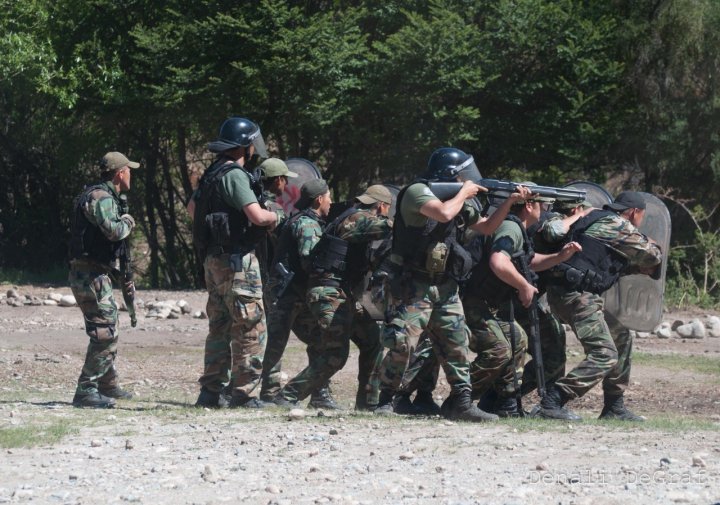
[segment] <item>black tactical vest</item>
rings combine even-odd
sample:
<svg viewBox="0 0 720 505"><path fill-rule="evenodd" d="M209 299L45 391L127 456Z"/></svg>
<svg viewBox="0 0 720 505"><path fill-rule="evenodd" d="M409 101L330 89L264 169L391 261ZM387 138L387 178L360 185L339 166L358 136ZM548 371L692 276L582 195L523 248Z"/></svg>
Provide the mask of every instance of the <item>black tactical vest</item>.
<svg viewBox="0 0 720 505"><path fill-rule="evenodd" d="M118 209L122 207L119 199L113 192L108 190L105 184L97 184L85 188L75 201L73 221L71 230L70 259L78 259L85 258L106 265L111 265L118 259L122 245L122 241L113 242L108 239L96 224L89 222L82 209L92 200L91 193L97 190L101 190L113 198Z"/></svg>
<svg viewBox="0 0 720 505"><path fill-rule="evenodd" d="M298 250L298 245L292 231L294 223L301 217L305 216L319 223L321 227L324 223L320 216L311 209L305 209L290 216L285 222L279 236L276 251L272 262L273 270L275 265L280 262L287 264L288 270L294 273L292 284L301 286L305 286L308 282L309 274L303 267Z"/></svg>
<svg viewBox="0 0 720 505"><path fill-rule="evenodd" d="M397 196L395 220L393 230L392 253L403 258L403 264L404 268L424 270L426 262L427 253L433 244L443 242L448 245L449 255L445 272L452 278L459 282L465 282L469 277L472 266L472 259L470 253L462 247L458 238L461 231L459 225L462 221L460 214L445 224L431 219L424 225L419 227L406 225L402 216L401 207L402 199L410 186L416 183L426 184L430 181L424 179L418 179L402 189Z"/></svg>
<svg viewBox="0 0 720 505"><path fill-rule="evenodd" d="M255 245L264 235L265 228L252 225L244 212L228 205L223 199L220 193L220 180L231 170L241 170L248 178L252 189L259 202L263 201L262 186L256 178L236 163L224 163L228 160L221 157L216 160L206 171L203 175L194 198L196 203L193 222L193 242L199 257L204 259L207 254L232 253L246 254L254 249Z"/></svg>
<svg viewBox="0 0 720 505"><path fill-rule="evenodd" d="M601 241L586 234L586 230L593 224L604 217L617 215L613 212L608 210L594 210L589 214L575 222L570 229L565 243L576 240L582 247L582 251L576 253L566 262L562 263L551 269L550 283L562 285L570 290L583 291L600 294L610 288L618 279L627 265L627 260L619 253Z"/></svg>
<svg viewBox="0 0 720 505"><path fill-rule="evenodd" d="M369 269L369 263L368 248L369 242L350 244L338 236L339 229L346 219L360 211L355 206L346 210L332 222L327 225L314 253L313 267L314 275L322 276L329 273L338 278L351 291L365 276Z"/></svg>
<svg viewBox="0 0 720 505"><path fill-rule="evenodd" d="M470 280L465 289L465 294L482 298L491 306L496 307L511 300L515 293L516 289L498 278L491 268L489 263L492 252L492 242L489 237L478 237L473 241L473 246L482 248L481 255L474 251L473 256L481 258L473 268ZM525 265L529 265L534 255L533 245L520 219L513 214L508 214L504 220L514 222L519 226L522 233L523 242L522 251L511 258L517 270L522 274L523 270L522 264L524 259ZM530 272L532 284L536 279L534 272Z"/></svg>

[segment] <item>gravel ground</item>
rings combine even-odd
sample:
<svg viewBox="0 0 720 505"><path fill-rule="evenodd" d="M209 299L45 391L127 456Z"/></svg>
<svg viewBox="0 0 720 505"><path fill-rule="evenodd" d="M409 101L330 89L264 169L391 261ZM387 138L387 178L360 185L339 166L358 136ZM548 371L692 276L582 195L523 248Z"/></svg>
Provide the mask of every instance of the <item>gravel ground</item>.
<svg viewBox="0 0 720 505"><path fill-rule="evenodd" d="M349 410L354 393L355 354L333 382L334 394L347 410L335 412L304 411L291 419L287 411L213 411L189 407L195 400L207 322L187 315L171 320L140 319L139 328L121 328L118 367L125 386L135 391L136 399L118 402L116 410L74 410L70 402L87 343L79 309L50 306L11 307L0 302L0 436L21 441L5 444L0 461L0 503L218 503L235 502L265 504L329 503L468 504L652 504L665 503L720 504L720 338L694 341L638 339L636 352L703 357L712 364L708 373L675 367L636 366L628 399L633 408L650 418L643 426L595 422L601 398L596 390L572 407L589 421L573 425L535 420L513 420L481 426L435 419L379 418ZM139 292L140 299L185 299L196 311L204 308L203 292ZM293 339L285 366L290 375L300 369L305 358L303 346ZM41 297L49 289L42 287L20 287ZM578 359L580 348L573 342L569 350L570 360ZM438 395L447 393L447 385L441 382Z"/></svg>

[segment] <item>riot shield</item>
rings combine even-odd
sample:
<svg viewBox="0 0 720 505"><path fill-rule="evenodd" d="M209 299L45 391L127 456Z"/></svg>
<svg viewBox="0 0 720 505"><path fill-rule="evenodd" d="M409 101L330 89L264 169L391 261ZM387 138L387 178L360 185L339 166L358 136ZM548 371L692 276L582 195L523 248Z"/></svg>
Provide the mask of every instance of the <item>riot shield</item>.
<svg viewBox="0 0 720 505"><path fill-rule="evenodd" d="M601 209L606 204L612 203L614 199L610 193L603 187L595 183L587 181L575 181L564 186L566 188L571 188L586 191L586 199L596 208Z"/></svg>
<svg viewBox="0 0 720 505"><path fill-rule="evenodd" d="M385 318L385 300L378 300L378 293L371 291L368 287L369 280L371 273L370 271L366 276L365 280L356 287L354 293L355 298L362 306L372 319L382 322ZM392 193L392 203L388 215L390 219L394 218L396 210L396 201L401 187L396 185L387 183L383 185ZM376 250L383 245L383 241L374 241L370 246L371 257ZM389 292L384 295L389 297Z"/></svg>
<svg viewBox="0 0 720 505"><path fill-rule="evenodd" d="M662 320L666 271L671 229L671 219L668 209L660 199L650 193L641 193L646 203L645 217L639 229L642 233L656 241L663 253L660 274L656 280L649 276L640 274L624 276L604 294L605 304L605 312L609 314L625 327L638 331L653 331Z"/></svg>
<svg viewBox="0 0 720 505"><path fill-rule="evenodd" d="M276 201L288 215L296 210L294 205L300 197L300 190L303 184L309 180L322 178L320 171L312 162L302 158L288 158L285 162L289 170L299 175L296 177L289 177L287 185L283 193Z"/></svg>

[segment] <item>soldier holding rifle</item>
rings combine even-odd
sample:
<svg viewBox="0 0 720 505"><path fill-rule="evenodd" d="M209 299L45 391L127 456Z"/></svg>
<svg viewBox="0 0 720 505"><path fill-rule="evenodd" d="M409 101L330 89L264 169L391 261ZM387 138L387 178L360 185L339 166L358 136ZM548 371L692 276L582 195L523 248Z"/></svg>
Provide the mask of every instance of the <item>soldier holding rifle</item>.
<svg viewBox="0 0 720 505"><path fill-rule="evenodd" d="M118 152L107 152L99 163L101 182L85 188L75 201L71 235L69 284L84 317L86 332L90 339L84 363L72 403L75 407L100 408L113 408L116 399L129 399L133 395L119 386L115 362L118 338L118 308L112 293L112 279L120 283L126 300L130 301L134 293L134 285L127 271L122 281L115 265L120 258L129 270L127 239L135 225L134 219L123 208L120 193L130 190L131 184L131 169L139 168L139 163L131 161L124 155ZM133 316L131 304L127 306Z"/></svg>

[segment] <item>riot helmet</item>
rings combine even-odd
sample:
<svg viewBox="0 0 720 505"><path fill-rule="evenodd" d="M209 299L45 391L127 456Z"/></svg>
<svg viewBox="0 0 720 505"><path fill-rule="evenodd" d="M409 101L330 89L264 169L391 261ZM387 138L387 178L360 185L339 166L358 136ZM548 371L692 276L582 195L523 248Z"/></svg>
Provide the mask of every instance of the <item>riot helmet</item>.
<svg viewBox="0 0 720 505"><path fill-rule="evenodd" d="M429 159L427 173L427 178L431 180L444 181L454 181L458 180L465 181L469 180L474 181L478 181L481 176L472 156L456 148L448 147L443 147L434 151Z"/></svg>
<svg viewBox="0 0 720 505"><path fill-rule="evenodd" d="M264 140L259 126L251 120L240 117L230 117L224 121L220 128L219 136L217 140L208 144L208 149L213 152L219 153L229 149L240 147L248 147L251 145L255 146L255 153L262 158L267 158L268 155Z"/></svg>

